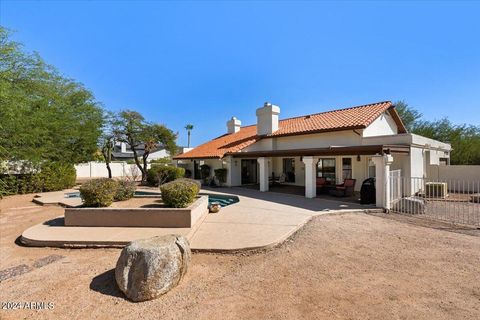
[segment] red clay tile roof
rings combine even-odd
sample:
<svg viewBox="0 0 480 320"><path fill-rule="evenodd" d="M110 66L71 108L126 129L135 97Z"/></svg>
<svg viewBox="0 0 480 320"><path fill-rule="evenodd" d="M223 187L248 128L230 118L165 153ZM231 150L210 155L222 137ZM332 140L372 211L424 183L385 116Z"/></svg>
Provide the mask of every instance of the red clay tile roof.
<svg viewBox="0 0 480 320"><path fill-rule="evenodd" d="M175 156L174 159L215 158L221 158L226 154L240 151L250 145L263 138L327 132L354 129L361 129L365 128L369 125L384 112L388 110L397 124L400 133L407 132L391 102L385 101L371 104L303 116L290 118L279 121L279 129L270 135L266 136L258 136L256 131L256 125L241 127L240 131L236 133L223 135L199 146L188 152Z"/></svg>

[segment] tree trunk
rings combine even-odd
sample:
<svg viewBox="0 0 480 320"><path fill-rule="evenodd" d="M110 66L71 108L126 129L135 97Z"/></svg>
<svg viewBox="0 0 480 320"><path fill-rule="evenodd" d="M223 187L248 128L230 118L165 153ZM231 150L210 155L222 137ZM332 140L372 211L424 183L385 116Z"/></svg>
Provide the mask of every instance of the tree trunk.
<svg viewBox="0 0 480 320"><path fill-rule="evenodd" d="M190 145L190 137L191 133L192 132L188 131L188 141L187 146L189 149Z"/></svg>
<svg viewBox="0 0 480 320"><path fill-rule="evenodd" d="M112 174L110 164L111 163L107 162L106 165L108 173L108 178L112 179L110 178L112 178Z"/></svg>
<svg viewBox="0 0 480 320"><path fill-rule="evenodd" d="M147 177L148 166L147 165L147 161L149 154L146 150L142 157L143 165L143 169L145 173L145 177L142 176L142 184L146 183Z"/></svg>
<svg viewBox="0 0 480 320"><path fill-rule="evenodd" d="M102 151L103 156L105 160L106 166L108 173L108 178L112 179L112 174L110 165L110 161L111 157L110 156L111 150L108 148L103 148Z"/></svg>
<svg viewBox="0 0 480 320"><path fill-rule="evenodd" d="M147 181L146 180L147 173L142 166L137 156L137 152L134 145L133 141L129 141L129 144L132 150L134 156L134 160L137 166L142 174L142 181L141 179L142 184Z"/></svg>

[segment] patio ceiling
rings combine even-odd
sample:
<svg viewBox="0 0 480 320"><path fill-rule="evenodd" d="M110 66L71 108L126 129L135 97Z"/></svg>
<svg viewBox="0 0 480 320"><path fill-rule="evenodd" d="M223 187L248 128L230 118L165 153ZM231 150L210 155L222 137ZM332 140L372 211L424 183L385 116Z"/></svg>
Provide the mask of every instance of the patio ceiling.
<svg viewBox="0 0 480 320"><path fill-rule="evenodd" d="M399 153L404 154L409 154L410 147L407 145L370 145L366 146L356 146L340 147L318 148L300 149L280 150L260 151L240 152L228 153L226 154L235 157L271 157L294 156L320 156L343 155L364 155L387 154Z"/></svg>

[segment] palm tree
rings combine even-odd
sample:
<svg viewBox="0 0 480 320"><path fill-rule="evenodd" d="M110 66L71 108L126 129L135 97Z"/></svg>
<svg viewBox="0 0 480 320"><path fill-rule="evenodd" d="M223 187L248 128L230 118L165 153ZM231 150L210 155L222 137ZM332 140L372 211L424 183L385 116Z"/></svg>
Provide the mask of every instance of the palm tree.
<svg viewBox="0 0 480 320"><path fill-rule="evenodd" d="M190 142L191 130L193 130L194 126L191 124L187 124L185 127L186 131L187 129L188 136L188 140L187 147L189 148L190 146Z"/></svg>

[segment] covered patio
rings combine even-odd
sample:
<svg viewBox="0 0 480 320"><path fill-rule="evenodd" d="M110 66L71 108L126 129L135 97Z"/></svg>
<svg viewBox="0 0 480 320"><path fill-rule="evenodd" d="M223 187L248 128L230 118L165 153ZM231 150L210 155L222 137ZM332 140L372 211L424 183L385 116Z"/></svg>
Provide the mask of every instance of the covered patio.
<svg viewBox="0 0 480 320"><path fill-rule="evenodd" d="M269 192L280 193L291 195L305 196L305 187L301 186L286 184L270 184L269 188ZM317 187L317 194L316 198L330 200L336 200L344 202L355 203L360 203L360 195L358 191L355 191L353 195L339 198L340 197L335 197L327 193L320 192ZM254 190L260 190L260 184L255 184L253 185L245 185L240 188L244 188Z"/></svg>
<svg viewBox="0 0 480 320"><path fill-rule="evenodd" d="M385 163L384 155L394 155L398 160L407 159L409 152L409 146L397 145L367 145L363 146L335 147L310 149L276 150L268 151L250 151L238 152L229 154L230 159L235 165L240 167L239 173L242 187L257 189L263 192L270 191L290 194L305 195L308 199L317 197L332 199L332 190L341 189L336 187L348 181L350 192L338 195L343 201L354 202L359 202L359 192L363 181L368 178L378 176L377 172L383 173L386 166L392 163ZM402 161L397 161L397 167L402 168Z"/></svg>

